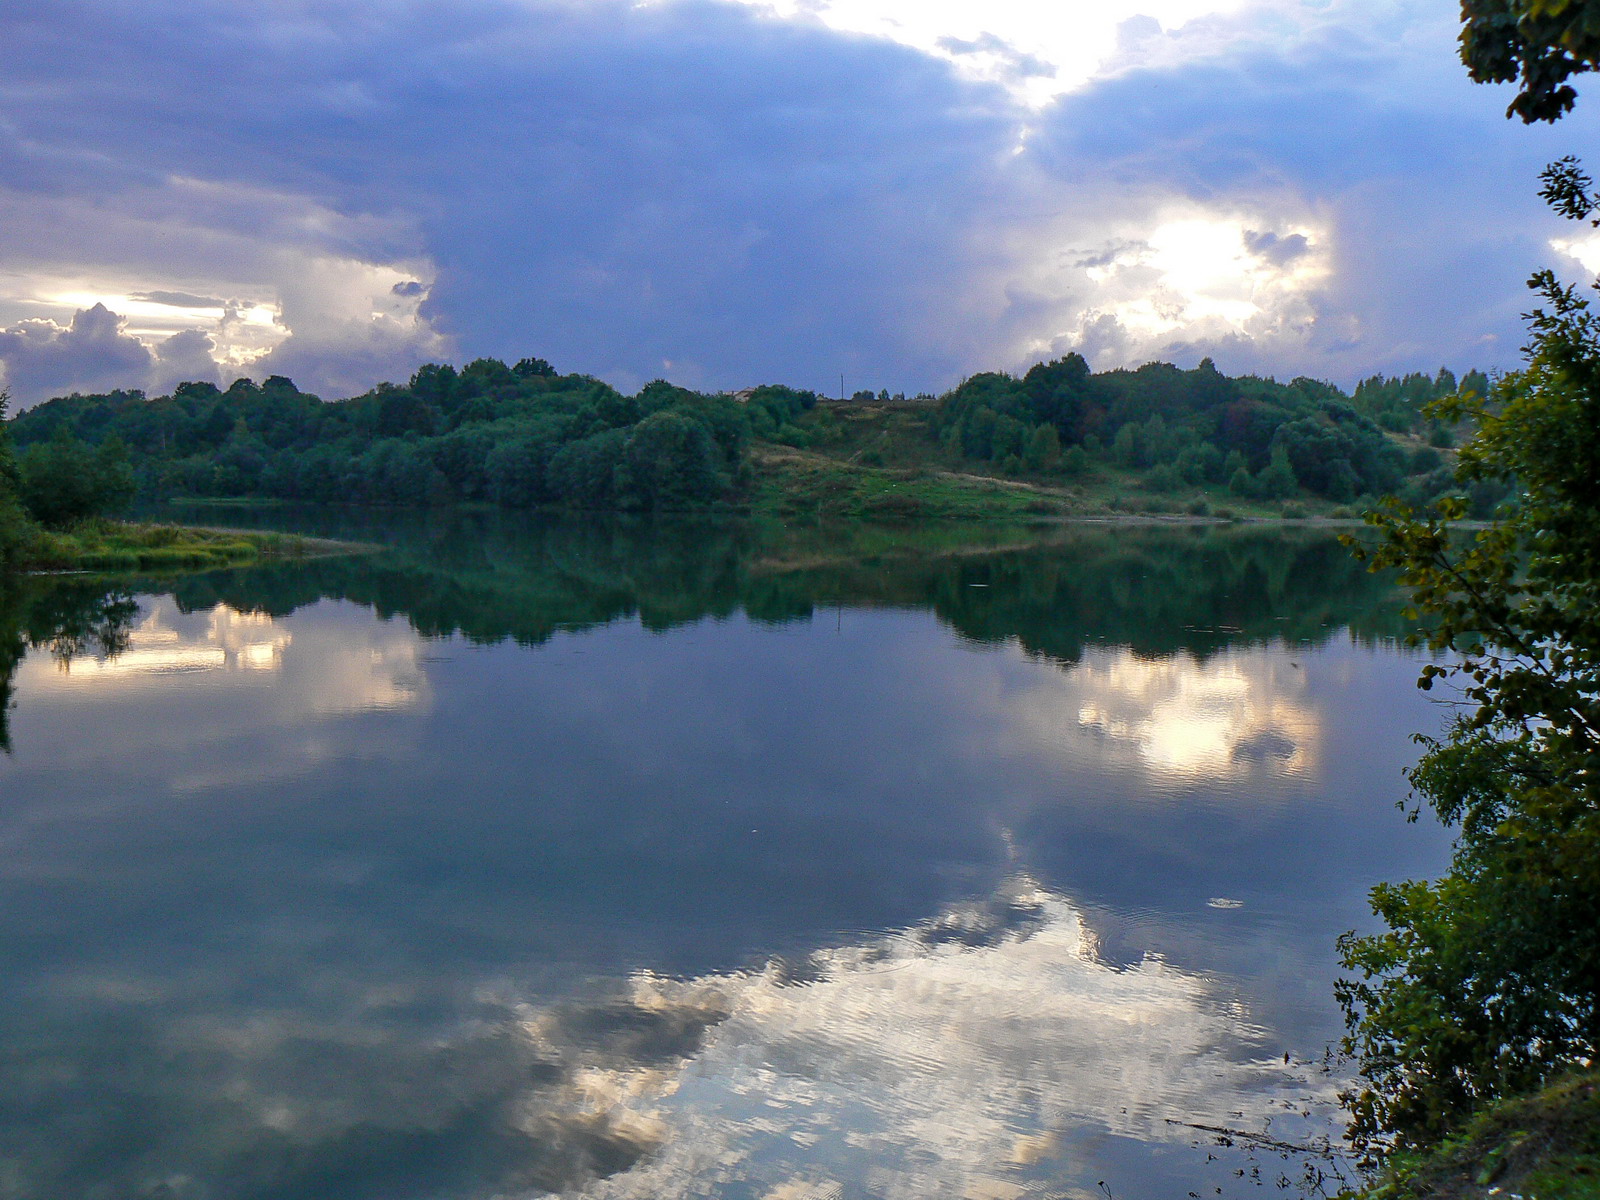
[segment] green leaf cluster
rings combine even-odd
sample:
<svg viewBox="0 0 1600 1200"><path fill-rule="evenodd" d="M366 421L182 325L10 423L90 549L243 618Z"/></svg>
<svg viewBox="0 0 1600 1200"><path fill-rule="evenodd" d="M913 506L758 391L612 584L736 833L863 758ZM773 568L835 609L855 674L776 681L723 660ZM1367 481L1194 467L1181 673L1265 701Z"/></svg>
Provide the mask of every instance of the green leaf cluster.
<svg viewBox="0 0 1600 1200"><path fill-rule="evenodd" d="M1518 84L1517 94L1506 112L1527 122L1554 121L1573 108L1577 93L1566 81L1573 75L1593 70L1600 61L1600 4L1593 0L1462 0L1461 56L1473 81Z"/></svg>
<svg viewBox="0 0 1600 1200"><path fill-rule="evenodd" d="M1495 1099L1534 1089L1565 1069L1593 1060L1600 1045L1600 328L1587 300L1543 271L1529 280L1543 303L1527 317L1531 332L1525 369L1503 377L1484 395L1461 391L1430 406L1440 420L1471 422L1477 431L1460 453L1455 473L1463 492L1420 512L1396 501L1369 516L1382 540L1360 551L1375 568L1397 568L1428 628L1420 637L1440 656L1422 671L1421 687L1449 691L1461 710L1443 737L1423 740L1425 754L1410 776L1417 797L1460 830L1451 867L1439 881L1385 885L1373 893L1387 932L1342 940L1343 963L1356 974L1339 988L1349 1030L1345 1045L1358 1059L1362 1083L1350 1096L1356 1140L1368 1148L1425 1146ZM1511 485L1514 496L1486 527L1466 536L1452 525L1469 510L1465 489L1484 483Z"/></svg>

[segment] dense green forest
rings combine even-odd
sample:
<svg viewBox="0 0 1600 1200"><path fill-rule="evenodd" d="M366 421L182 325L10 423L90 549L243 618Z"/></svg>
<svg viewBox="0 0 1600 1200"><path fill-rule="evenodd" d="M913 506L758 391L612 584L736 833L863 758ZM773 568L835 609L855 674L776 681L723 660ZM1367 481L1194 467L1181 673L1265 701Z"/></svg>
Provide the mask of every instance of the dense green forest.
<svg viewBox="0 0 1600 1200"><path fill-rule="evenodd" d="M1350 397L1332 385L1299 376L1288 384L1256 377L1228 378L1208 359L1189 372L1163 362L1093 375L1081 355L1036 365L1020 378L992 372L971 377L940 402L936 426L944 447L972 459L996 462L1007 474L1059 470L1081 476L1096 459L1147 472L1143 484L1152 491L1174 491L1184 484L1222 484L1242 498L1285 499L1305 493L1341 503L1406 487L1419 501L1452 484L1443 451L1453 445L1453 432L1424 415L1425 405L1460 388L1484 395L1489 383L1476 371L1459 383L1451 372L1364 380ZM1413 446L1389 434L1410 435Z"/></svg>
<svg viewBox="0 0 1600 1200"><path fill-rule="evenodd" d="M781 388L763 389L744 406L726 396L698 394L658 381L627 397L591 376L559 375L542 360L523 360L512 367L484 358L458 371L447 365L425 365L403 386L385 384L350 401L324 402L277 375L259 384L242 378L224 391L205 383L182 384L171 395L148 399L137 390L60 398L35 407L11 422L23 465L53 445L85 444L126 458L145 496L241 496L409 504L481 500L515 508L556 502L596 508L686 507L727 498L745 483L751 432L772 432L816 398Z"/></svg>
<svg viewBox="0 0 1600 1200"><path fill-rule="evenodd" d="M1391 492L1422 502L1452 487L1450 452L1457 432L1426 417L1424 406L1459 387L1451 372L1364 380L1350 396L1328 383L1224 376L1207 360L1191 371L1163 363L1096 374L1074 353L1016 376L1000 373L974 375L941 399L859 395L849 402L823 401L813 392L768 385L736 396L698 393L657 380L630 396L589 375L562 375L541 359L424 366L404 385L385 384L350 400L325 402L276 375L259 384L242 378L224 390L205 383L182 383L167 397L124 391L52 399L12 419L15 489L39 522L57 526L89 511L105 511L136 491L146 499L243 498L419 505L482 503L517 509L551 505L616 511L760 506L764 494L782 508L806 492L793 475L796 454L858 477L884 468L1014 479L1065 501L1089 476L1110 474L1154 497L1200 488L1247 501L1304 500L1349 503ZM855 417L876 411L905 417L892 445ZM1484 488L1471 498L1474 512L1489 511L1502 493ZM1459 382L1482 395L1488 382L1474 371Z"/></svg>

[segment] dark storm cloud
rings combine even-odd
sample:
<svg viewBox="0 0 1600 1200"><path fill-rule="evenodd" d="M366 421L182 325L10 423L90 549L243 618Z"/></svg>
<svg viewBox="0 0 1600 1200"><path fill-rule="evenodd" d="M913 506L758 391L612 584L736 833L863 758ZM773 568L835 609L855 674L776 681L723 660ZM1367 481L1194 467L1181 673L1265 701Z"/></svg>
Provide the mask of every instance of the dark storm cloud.
<svg viewBox="0 0 1600 1200"><path fill-rule="evenodd" d="M1246 247L1253 253L1265 260L1280 266L1285 265L1304 255L1309 250L1309 239L1303 234L1280 235L1272 232L1248 230L1244 238Z"/></svg>
<svg viewBox="0 0 1600 1200"><path fill-rule="evenodd" d="M1556 135L1505 126L1502 96L1466 84L1443 38L1363 30L1361 8L1336 5L1330 28L1116 75L1030 115L1000 85L963 82L949 65L910 49L700 0L660 5L454 0L421 7L315 0L293 6L83 0L51 6L47 17L0 16L8 57L0 187L19 218L0 231L0 251L12 264L117 261L124 279L180 256L191 280L299 279L285 252L391 265L413 279L381 290L414 301L462 357L537 355L629 385L663 374L692 385L734 387L774 378L811 386L942 388L964 373L1062 349L1063 330L1112 354L1143 352L1125 328L1095 317L1093 287L1074 281L1150 231L1106 229L1169 196L1249 216L1286 198L1325 221L1331 241L1248 219L1249 249L1275 268L1326 257L1330 275L1304 302L1314 329L1297 339L1171 340L1172 353L1226 349L1221 366L1352 377L1372 369L1510 356L1526 271L1551 257L1532 182L1538 166L1592 126L1582 112ZM305 302L274 362L317 375L324 389L360 387L437 352L440 343ZM1167 35L1137 17L1124 24L1123 53L1155 62ZM1012 59L1017 74L1041 69L992 35L945 49Z"/></svg>
<svg viewBox="0 0 1600 1200"><path fill-rule="evenodd" d="M155 359L147 386L151 394L170 392L171 388L182 382L206 382L217 384L222 380L214 358L216 346L211 336L201 328L176 332L155 346Z"/></svg>
<svg viewBox="0 0 1600 1200"><path fill-rule="evenodd" d="M151 345L125 332L123 317L100 304L78 311L66 327L47 320L29 320L0 331L0 379L22 408L42 398L74 392L92 392L135 387L156 395L183 381L219 382L215 342L203 329L180 330Z"/></svg>
<svg viewBox="0 0 1600 1200"><path fill-rule="evenodd" d="M331 4L299 6L292 18L220 4L184 6L182 19L161 19L166 6L69 6L52 22L12 31L25 75L81 77L83 60L105 63L93 85L23 114L28 138L85 153L108 146L172 173L306 192L344 213L411 211L439 273L427 310L471 354L542 354L567 367L648 379L670 360L719 384L780 376L817 384L839 363L854 373L886 359L928 375L958 366L897 322L923 292L957 285L962 228L984 196L988 163L1010 132L1001 93L958 86L945 67L909 50L784 26L718 5L534 7L460 3L398 10ZM351 252L394 252L353 241Z"/></svg>

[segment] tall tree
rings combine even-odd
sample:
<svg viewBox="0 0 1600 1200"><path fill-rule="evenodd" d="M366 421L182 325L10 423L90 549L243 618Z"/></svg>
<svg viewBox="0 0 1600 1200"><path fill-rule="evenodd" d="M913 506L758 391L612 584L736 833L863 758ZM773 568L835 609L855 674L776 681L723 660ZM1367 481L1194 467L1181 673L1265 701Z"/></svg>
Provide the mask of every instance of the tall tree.
<svg viewBox="0 0 1600 1200"><path fill-rule="evenodd" d="M1449 524L1466 513L1465 497L1443 499L1432 512L1417 514L1396 503L1369 517L1384 536L1370 556L1374 566L1398 568L1418 610L1432 621L1424 639L1444 657L1423 669L1421 686L1454 685L1464 709L1441 739L1431 739L1410 778L1418 796L1460 830L1450 871L1438 881L1381 886L1373 905L1390 930L1342 943L1345 964L1358 974L1340 989L1363 1082L1352 1098L1356 1136L1369 1143L1425 1144L1492 1099L1530 1088L1600 1053L1600 433L1600 327L1584 298L1544 273L1535 278L1546 304L1530 316L1534 336L1526 369L1501 379L1486 398L1467 393L1436 403L1437 415L1476 422L1477 433L1460 451L1457 482L1513 481L1519 494L1487 527L1468 537Z"/></svg>
<svg viewBox="0 0 1600 1200"><path fill-rule="evenodd" d="M1427 1145L1492 1100L1541 1085L1559 1072L1600 1058L1600 326L1588 300L1544 270L1529 281L1542 300L1530 316L1526 366L1486 389L1470 386L1429 406L1429 415L1475 427L1454 472L1461 487L1509 482L1515 495L1485 528L1467 537L1450 525L1468 511L1466 496L1448 497L1423 514L1394 501L1369 518L1383 536L1369 558L1377 566L1398 568L1428 626L1423 638L1443 657L1423 669L1421 686L1455 685L1462 712L1409 774L1417 796L1459 829L1450 871L1437 881L1382 885L1373 895L1387 932L1342 940L1343 962L1356 974L1339 988L1362 1082L1349 1096L1357 1142L1371 1148ZM1571 108L1575 92L1563 81L1600 60L1600 4L1590 0L1466 0L1462 55L1475 79L1522 82L1511 111L1528 120L1552 120ZM1544 172L1544 198L1569 219L1595 222L1600 205L1577 161L1565 158Z"/></svg>

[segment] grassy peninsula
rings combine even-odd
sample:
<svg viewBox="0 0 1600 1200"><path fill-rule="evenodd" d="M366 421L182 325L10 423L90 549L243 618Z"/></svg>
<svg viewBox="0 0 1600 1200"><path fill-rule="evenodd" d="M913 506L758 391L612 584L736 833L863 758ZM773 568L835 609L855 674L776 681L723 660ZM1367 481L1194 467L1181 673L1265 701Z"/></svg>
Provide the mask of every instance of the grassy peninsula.
<svg viewBox="0 0 1600 1200"><path fill-rule="evenodd" d="M293 559L354 550L356 546L290 534L116 521L106 518L88 518L61 530L41 530L15 553L14 562L20 569L45 571L154 572L236 566L272 559Z"/></svg>

